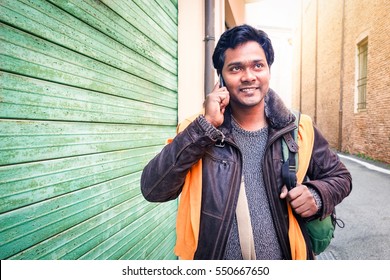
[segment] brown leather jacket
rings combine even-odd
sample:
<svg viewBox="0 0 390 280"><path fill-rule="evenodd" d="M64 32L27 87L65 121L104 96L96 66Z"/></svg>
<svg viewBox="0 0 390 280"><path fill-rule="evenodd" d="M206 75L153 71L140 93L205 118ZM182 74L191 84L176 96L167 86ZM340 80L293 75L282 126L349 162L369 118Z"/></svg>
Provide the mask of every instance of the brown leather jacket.
<svg viewBox="0 0 390 280"><path fill-rule="evenodd" d="M242 166L241 152L235 143L231 133L231 113L228 107L225 113L224 123L218 128L223 134L225 138L221 146L221 138L210 134L201 123L204 119L197 118L153 159L148 164L143 171L141 179L141 190L144 196L148 201L161 202L175 199L180 195L187 172L193 164L202 158L202 195L200 227L198 246L194 259L223 259L229 233L235 213L240 185ZM281 167L283 162L281 147L281 137L295 128L294 116L285 106L276 93L270 90L265 97L265 111L269 127L269 135L263 162L264 181L277 233L282 250L285 259L291 259L290 247L288 236L288 220L286 202L279 198L282 186ZM351 175L337 156L329 148L327 142L315 127L315 137L313 151L307 175L310 181L303 183L314 188L319 192L323 203L322 210L319 216L325 217L333 211L335 206L348 196L352 188L352 182ZM298 217L298 221L304 229L304 221ZM304 233L308 245L308 236ZM308 253L309 259L314 255ZM310 244L307 251L311 251Z"/></svg>

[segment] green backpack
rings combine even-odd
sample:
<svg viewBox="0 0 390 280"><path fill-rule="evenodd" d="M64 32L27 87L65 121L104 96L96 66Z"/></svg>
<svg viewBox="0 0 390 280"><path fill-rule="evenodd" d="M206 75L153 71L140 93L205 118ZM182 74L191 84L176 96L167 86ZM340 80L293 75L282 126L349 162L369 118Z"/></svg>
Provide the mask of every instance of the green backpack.
<svg viewBox="0 0 390 280"><path fill-rule="evenodd" d="M317 219L311 220L306 222L306 226L307 232L310 238L312 249L315 255L322 253L329 245L334 235L335 226L337 222L336 220L335 211L330 215L323 220ZM298 153L293 152L289 149L284 136L283 136L282 145L283 157L284 163L282 167L282 173L283 181L286 185L289 191L296 186L297 181L296 174L298 167ZM292 111L296 118L295 122L296 128L295 130L291 132L292 136L296 143L298 143L298 131L300 116L300 111ZM339 227L343 227L343 225Z"/></svg>

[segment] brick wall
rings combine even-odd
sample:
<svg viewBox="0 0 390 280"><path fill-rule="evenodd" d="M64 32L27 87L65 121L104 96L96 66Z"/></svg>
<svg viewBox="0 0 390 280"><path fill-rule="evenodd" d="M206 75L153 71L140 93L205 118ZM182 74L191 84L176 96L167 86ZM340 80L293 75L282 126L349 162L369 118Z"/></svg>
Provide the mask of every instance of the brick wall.
<svg viewBox="0 0 390 280"><path fill-rule="evenodd" d="M374 159L390 163L390 118L388 114L390 107L390 0L345 0L344 23L342 13L343 1L337 0L304 0L302 7L303 17L302 26L302 69L295 69L295 87L294 106L302 105L301 110L314 118L318 126L328 140L332 147L354 154L361 154ZM368 35L367 108L360 112L355 109L357 44ZM342 126L340 127L339 109L342 105ZM341 140L338 136L341 129ZM300 38L296 38L296 42L300 42ZM302 97L299 99L300 89Z"/></svg>
<svg viewBox="0 0 390 280"><path fill-rule="evenodd" d="M317 91L316 122L322 132L327 138L331 146L336 147L338 142L338 130L339 120L338 116L339 112L340 86L340 71L341 49L341 33L342 7L342 1L338 0L318 1L318 22L317 65Z"/></svg>

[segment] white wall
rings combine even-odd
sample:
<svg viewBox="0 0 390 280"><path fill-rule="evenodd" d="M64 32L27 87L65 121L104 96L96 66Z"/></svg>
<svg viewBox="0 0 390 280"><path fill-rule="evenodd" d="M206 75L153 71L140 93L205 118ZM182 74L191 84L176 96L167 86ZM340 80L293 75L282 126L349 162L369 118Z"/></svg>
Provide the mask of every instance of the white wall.
<svg viewBox="0 0 390 280"><path fill-rule="evenodd" d="M178 111L178 116L179 122L185 118L199 112L203 108L204 94L204 71L205 49L204 36L205 38L205 13L204 0L188 1L190 0L179 0L178 3L179 18L178 35ZM225 0L215 0L214 16L215 34L215 45L220 36L225 30ZM243 8L239 9L239 4L244 5L244 1L235 2L236 9L241 11L239 14L241 18ZM217 76L214 71L214 81L217 82ZM241 19L237 19L233 20L240 23Z"/></svg>
<svg viewBox="0 0 390 280"><path fill-rule="evenodd" d="M278 93L289 108L292 104L293 82L292 78L293 66L293 44L294 32L296 25L296 13L298 10L300 1L296 0L264 0L259 2L249 3L246 4L246 22L251 25L266 32L269 36L273 45L275 53L275 61L271 68L271 76L270 87Z"/></svg>
<svg viewBox="0 0 390 280"><path fill-rule="evenodd" d="M178 29L178 116L179 122L185 118L198 112L202 107L204 96L204 58L205 48L203 40L204 38L204 23L205 19L204 6L204 1L196 1L178 0L179 13L178 18L179 22Z"/></svg>

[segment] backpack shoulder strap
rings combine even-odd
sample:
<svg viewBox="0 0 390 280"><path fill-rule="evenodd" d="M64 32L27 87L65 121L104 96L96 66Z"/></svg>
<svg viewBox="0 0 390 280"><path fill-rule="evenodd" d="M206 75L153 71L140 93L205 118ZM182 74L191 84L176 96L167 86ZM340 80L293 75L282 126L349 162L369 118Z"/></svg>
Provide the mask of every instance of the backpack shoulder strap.
<svg viewBox="0 0 390 280"><path fill-rule="evenodd" d="M288 149L292 145L287 145L284 137L282 141L282 147L284 144L288 150L284 158L285 162L282 167L282 175L287 165L287 173L289 178L294 178L289 181L294 181L291 186L295 186L297 182L302 183L309 166L314 142L314 130L311 118L307 115L293 112L296 117L296 129L294 129L294 137L289 134L290 138L294 138L298 144L299 150L299 157L298 152L292 153L292 149ZM288 202L287 204L289 221L288 237L289 236L292 259L307 259L307 252L306 241L304 237L298 221L293 213L291 206ZM289 182L282 178L287 187ZM297 164L293 165L294 160ZM293 162L290 164L290 159ZM291 174L296 171L296 174ZM299 169L298 167L298 161L299 163Z"/></svg>
<svg viewBox="0 0 390 280"><path fill-rule="evenodd" d="M314 133L314 128L312 120L308 115L301 114L299 123L298 136L299 155L298 159L299 165L298 163L297 176L297 182L302 183L306 175L311 159L314 143L315 138Z"/></svg>
<svg viewBox="0 0 390 280"><path fill-rule="evenodd" d="M300 119L301 114L300 111L295 110L291 110L291 112L295 115L295 119L294 123L296 127L291 133L291 135L295 142L298 143L298 131ZM283 160L286 161L289 157L289 151L291 150L287 144L287 140L286 139L288 136L284 137L283 138L282 144ZM298 156L296 153L296 161L298 164L297 156Z"/></svg>
<svg viewBox="0 0 390 280"><path fill-rule="evenodd" d="M296 149L291 148L298 143L298 131L300 120L300 111L292 110L292 112L295 116L294 125L295 123L295 129L288 134L283 135L282 143L282 147L283 159L284 163L282 167L282 174L283 180L289 190L295 186L297 181L296 174L298 167L299 162L298 157L297 146Z"/></svg>

